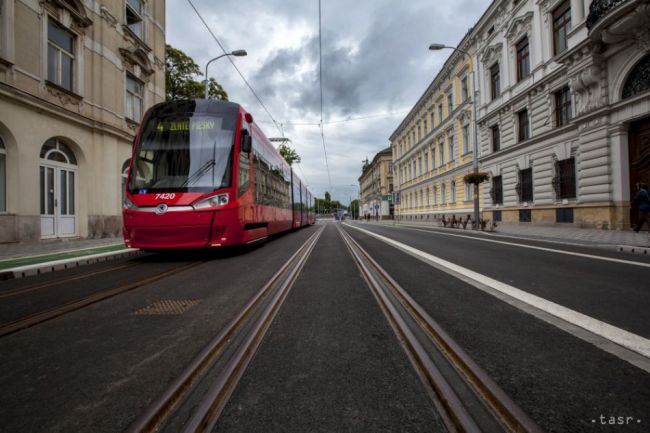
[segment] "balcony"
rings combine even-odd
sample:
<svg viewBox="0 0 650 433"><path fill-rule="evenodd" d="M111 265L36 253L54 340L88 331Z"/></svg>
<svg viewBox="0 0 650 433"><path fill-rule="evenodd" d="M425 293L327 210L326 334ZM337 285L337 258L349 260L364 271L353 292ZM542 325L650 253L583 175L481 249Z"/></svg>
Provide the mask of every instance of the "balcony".
<svg viewBox="0 0 650 433"><path fill-rule="evenodd" d="M627 40L634 40L641 46L650 48L650 37L647 27L650 20L650 2L646 0L594 0L591 4L586 22L591 39L595 41L601 41L607 44L612 44Z"/></svg>

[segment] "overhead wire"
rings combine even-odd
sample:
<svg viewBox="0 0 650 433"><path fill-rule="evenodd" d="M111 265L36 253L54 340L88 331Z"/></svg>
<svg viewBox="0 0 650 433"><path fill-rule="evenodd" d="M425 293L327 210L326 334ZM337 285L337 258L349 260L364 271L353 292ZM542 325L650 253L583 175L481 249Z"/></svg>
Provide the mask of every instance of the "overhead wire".
<svg viewBox="0 0 650 433"><path fill-rule="evenodd" d="M324 154L326 167L328 176L328 181L331 190L331 178L326 148L324 131L323 116L323 91L322 68L322 11L321 0L319 0L318 3L319 36L319 77L320 99L320 131Z"/></svg>
<svg viewBox="0 0 650 433"><path fill-rule="evenodd" d="M244 82L260 104L274 124L280 133L283 133L282 129L272 115L248 81L244 76L230 56L226 56L229 61L235 69ZM228 53L227 51L211 29L200 13L192 2L192 0L187 0L190 5L213 38L217 43L225 55ZM208 77L205 77L207 81Z"/></svg>

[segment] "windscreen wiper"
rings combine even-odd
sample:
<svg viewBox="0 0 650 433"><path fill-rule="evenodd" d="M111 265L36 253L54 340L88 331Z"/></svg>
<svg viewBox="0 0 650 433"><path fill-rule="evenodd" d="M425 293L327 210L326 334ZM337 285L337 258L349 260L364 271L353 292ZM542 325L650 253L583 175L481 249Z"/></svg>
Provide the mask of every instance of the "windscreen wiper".
<svg viewBox="0 0 650 433"><path fill-rule="evenodd" d="M211 159L207 161L195 172L184 181L179 187L184 187L188 186L196 181L202 177L205 172L216 164L215 159Z"/></svg>

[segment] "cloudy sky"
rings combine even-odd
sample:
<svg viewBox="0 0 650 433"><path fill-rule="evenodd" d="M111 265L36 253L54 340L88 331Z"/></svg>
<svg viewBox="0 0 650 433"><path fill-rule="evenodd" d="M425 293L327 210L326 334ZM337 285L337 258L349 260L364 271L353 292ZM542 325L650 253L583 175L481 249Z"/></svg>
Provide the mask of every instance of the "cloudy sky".
<svg viewBox="0 0 650 433"><path fill-rule="evenodd" d="M315 194L322 197L328 189L334 198L346 203L357 195L358 179L363 161L389 145L389 137L424 91L448 56L450 51L430 52L427 45L434 42L456 45L489 5L490 0L410 0L403 2L387 0L322 0L322 71L324 135L331 179L330 186L319 128L320 113L318 0L191 0L227 51L246 49L249 56L232 58L252 87L302 158L298 172L308 183ZM223 53L191 7L188 0L167 0L167 42L191 56L203 68L208 60ZM250 111L268 137L279 137L281 133L229 61L223 58L211 64L209 74L225 87L231 101L240 103Z"/></svg>

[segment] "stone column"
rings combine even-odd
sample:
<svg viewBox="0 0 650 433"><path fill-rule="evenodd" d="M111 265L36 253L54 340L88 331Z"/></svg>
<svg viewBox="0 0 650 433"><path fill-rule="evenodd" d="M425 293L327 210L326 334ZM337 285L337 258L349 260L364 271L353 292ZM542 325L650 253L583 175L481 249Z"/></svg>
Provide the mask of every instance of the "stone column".
<svg viewBox="0 0 650 433"><path fill-rule="evenodd" d="M609 128L608 133L610 138L611 152L611 161L612 177L611 181L612 195L612 200L614 204L613 228L618 229L627 229L630 225L630 213L629 206L631 194L630 187L629 146L628 126L618 124Z"/></svg>

